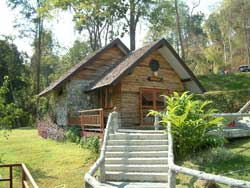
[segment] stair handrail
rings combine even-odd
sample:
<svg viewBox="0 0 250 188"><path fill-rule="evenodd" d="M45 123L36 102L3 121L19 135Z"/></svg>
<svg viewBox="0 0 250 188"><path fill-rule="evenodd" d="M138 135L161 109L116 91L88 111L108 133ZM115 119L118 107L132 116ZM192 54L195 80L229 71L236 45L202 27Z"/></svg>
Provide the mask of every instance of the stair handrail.
<svg viewBox="0 0 250 188"><path fill-rule="evenodd" d="M250 105L250 99L238 112L238 113L242 113L246 110L247 110Z"/></svg>
<svg viewBox="0 0 250 188"><path fill-rule="evenodd" d="M193 176L198 178L201 179L211 181L228 185L232 187L250 187L250 182L248 181L240 180L223 176L219 175L210 174L205 172L188 168L176 165L174 162L173 145L173 140L171 132L171 124L168 120L167 124L168 140L168 167L169 165L168 174L168 188L175 188L176 186L176 173L181 173L189 176Z"/></svg>
<svg viewBox="0 0 250 188"><path fill-rule="evenodd" d="M100 167L100 181L103 182L105 181L105 154L108 140L110 132L112 131L113 132L115 131L114 128L115 123L117 123L118 113L117 111L116 113L116 109L115 107L113 112L109 114L107 123L106 127L104 131L104 134L102 146L100 153L100 157L98 159L90 169L85 175L84 177L85 183L85 188L99 188L101 185L101 183L93 176Z"/></svg>
<svg viewBox="0 0 250 188"><path fill-rule="evenodd" d="M173 164L174 166L174 161L173 144L173 140L171 132L171 124L168 120L167 125L169 126L167 126L168 142L168 166L169 164L168 173L168 188L175 188L176 186L176 171L172 169Z"/></svg>

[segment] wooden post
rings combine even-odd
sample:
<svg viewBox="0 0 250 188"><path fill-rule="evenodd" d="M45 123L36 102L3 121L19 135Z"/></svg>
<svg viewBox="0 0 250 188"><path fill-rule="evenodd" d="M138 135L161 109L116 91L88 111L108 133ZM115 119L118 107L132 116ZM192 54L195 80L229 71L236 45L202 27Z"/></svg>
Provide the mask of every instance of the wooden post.
<svg viewBox="0 0 250 188"><path fill-rule="evenodd" d="M105 158L100 165L100 182L105 182L106 178L105 177Z"/></svg>
<svg viewBox="0 0 250 188"><path fill-rule="evenodd" d="M9 176L10 182L10 188L13 188L13 174L12 165L11 167L10 165L9 170L10 178Z"/></svg>
<svg viewBox="0 0 250 188"><path fill-rule="evenodd" d="M176 172L174 171L170 168L168 170L168 188L175 188L176 186Z"/></svg>
<svg viewBox="0 0 250 188"><path fill-rule="evenodd" d="M176 186L176 172L173 170L172 169L173 164L174 166L174 162L173 145L173 140L171 132L171 124L172 123L168 122L168 145L169 143L168 152L168 168L169 166L168 171L168 188L175 188Z"/></svg>
<svg viewBox="0 0 250 188"><path fill-rule="evenodd" d="M117 108L115 107L114 107L112 115L113 119L112 117L112 125L114 125L110 128L113 130L113 133L116 132L119 127L118 116Z"/></svg>
<svg viewBox="0 0 250 188"><path fill-rule="evenodd" d="M22 167L22 188L26 188L25 185L26 177L24 169Z"/></svg>
<svg viewBox="0 0 250 188"><path fill-rule="evenodd" d="M103 133L104 130L104 113L103 109L101 109L100 113L100 117L101 129Z"/></svg>

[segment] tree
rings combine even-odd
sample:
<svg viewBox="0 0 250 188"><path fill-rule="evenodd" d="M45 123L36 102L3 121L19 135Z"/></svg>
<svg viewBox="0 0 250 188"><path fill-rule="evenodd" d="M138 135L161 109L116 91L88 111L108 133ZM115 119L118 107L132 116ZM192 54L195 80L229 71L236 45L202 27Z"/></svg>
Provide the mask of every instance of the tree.
<svg viewBox="0 0 250 188"><path fill-rule="evenodd" d="M87 42L76 40L73 45L68 51L68 52L60 57L59 62L58 62L52 66L53 68L53 74L51 71L51 73L48 77L50 82L58 78L59 77L74 65L78 63L82 60L91 52L91 48ZM54 61L51 61L51 63L54 63ZM46 67L45 70L47 70ZM50 66L51 68L51 65Z"/></svg>
<svg viewBox="0 0 250 188"><path fill-rule="evenodd" d="M18 122L24 113L22 109L17 107L14 103L7 103L6 100L5 96L9 91L9 83L8 76L6 76L5 75L3 84L0 88L0 126L0 130L9 130L12 128L17 127ZM7 135L5 131L4 133L5 137Z"/></svg>
<svg viewBox="0 0 250 188"><path fill-rule="evenodd" d="M42 34L41 43L41 51L43 51L42 55L41 56L41 61L43 62L40 66L40 87L43 88L47 87L51 82L50 77L50 75L55 73L56 72L56 68L60 62L60 58L58 54L57 49L60 48L56 41L53 38L52 33L50 30L46 30L44 29ZM36 51L31 58L31 63L32 73L33 78L35 78L37 77L36 73L37 73L36 69L37 67L36 60L37 56Z"/></svg>
<svg viewBox="0 0 250 188"><path fill-rule="evenodd" d="M8 92L5 93L6 97L5 99L7 103L16 102L18 102L18 91L23 89L24 88L28 87L27 78L28 76L29 78L29 72L27 68L24 64L23 56L24 55L19 52L18 53L17 47L13 44L12 44L5 40L0 40L0 85L3 85L5 76L8 76L8 83L9 89L8 87Z"/></svg>
<svg viewBox="0 0 250 188"><path fill-rule="evenodd" d="M5 40L0 40L0 118L0 129L7 129L22 126L27 126L31 124L32 116L32 111L34 108L34 103L32 103L32 96L30 91L31 89L30 85L31 85L29 69L25 64L23 59L23 55L18 51L16 46Z"/></svg>
<svg viewBox="0 0 250 188"><path fill-rule="evenodd" d="M122 36L129 31L130 41L130 46L131 50L134 50L136 46L136 31L137 25L140 19L141 18L149 15L151 6L153 5L153 0L89 0L83 1L67 0L63 1L51 0L46 0L45 6L42 11L49 12L57 8L64 10L70 10L73 12L74 20L76 24L76 29L80 32L87 31L90 44L93 51L98 49L111 40L115 37L120 35Z"/></svg>
<svg viewBox="0 0 250 188"><path fill-rule="evenodd" d="M182 32L180 20L178 5L178 0L175 0L175 4L176 20L179 39L180 44L181 48L181 52L182 58L185 62L185 53L183 41L182 36Z"/></svg>
<svg viewBox="0 0 250 188"><path fill-rule="evenodd" d="M149 24L149 31L148 40L153 41L162 37L165 37L176 50L189 66L197 73L203 73L207 71L203 70L208 67L208 62L204 55L204 50L207 44L207 37L205 32L203 26L205 19L204 14L200 12L194 13L192 12L198 4L197 4L191 9L182 1L179 2L175 0L168 0L164 1L160 1L150 15Z"/></svg>
<svg viewBox="0 0 250 188"><path fill-rule="evenodd" d="M38 94L40 91L40 69L41 65L42 47L41 48L42 44L43 22L43 18L39 11L43 3L43 0L37 0L33 1L25 0L8 0L8 5L13 9L18 9L21 16L21 17L22 18L18 19L16 27L20 28L21 37L31 37L33 38L35 50L36 58L35 63L36 61L36 93Z"/></svg>
<svg viewBox="0 0 250 188"><path fill-rule="evenodd" d="M108 0L89 0L83 1L67 0L63 1L51 0L47 0L41 10L42 12L49 13L54 11L52 10L58 9L66 11L70 11L73 13L74 21L76 25L76 30L80 32L87 32L91 49L94 51L100 48L105 45L110 41L114 39L118 35L120 27L119 29L116 21L120 19L120 13L116 4L116 1Z"/></svg>
<svg viewBox="0 0 250 188"><path fill-rule="evenodd" d="M126 20L125 27L125 28L129 28L130 44L130 50L135 50L136 46L136 29L140 18L149 16L150 12L150 9L154 3L152 0L131 0L127 1L121 0L119 2L120 9L118 10L126 10L121 12L123 12L123 13L121 17L125 19Z"/></svg>

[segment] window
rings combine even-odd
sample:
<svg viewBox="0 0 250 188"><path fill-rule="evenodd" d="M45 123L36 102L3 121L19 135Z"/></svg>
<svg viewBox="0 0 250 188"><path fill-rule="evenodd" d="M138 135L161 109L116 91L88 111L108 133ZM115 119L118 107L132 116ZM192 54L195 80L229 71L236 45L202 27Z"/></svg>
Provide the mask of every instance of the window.
<svg viewBox="0 0 250 188"><path fill-rule="evenodd" d="M103 89L102 96L102 104L103 108L113 108L113 96L114 94L113 87L107 87Z"/></svg>

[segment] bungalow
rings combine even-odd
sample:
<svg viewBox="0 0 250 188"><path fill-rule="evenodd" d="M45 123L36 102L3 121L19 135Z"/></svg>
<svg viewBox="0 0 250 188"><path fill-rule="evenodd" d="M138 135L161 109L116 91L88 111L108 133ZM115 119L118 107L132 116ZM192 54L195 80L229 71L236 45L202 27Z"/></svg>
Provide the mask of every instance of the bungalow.
<svg viewBox="0 0 250 188"><path fill-rule="evenodd" d="M110 111L116 106L120 114L121 124L122 127L144 127L153 124L153 118L146 116L149 109L159 110L163 109L165 105L161 94L169 95L174 91L182 92L187 91L195 93L202 93L205 91L201 84L168 42L164 39L154 42L134 51L130 51L118 38L106 46L88 56L78 64L74 66L46 89L38 95L41 96L53 94L54 98L56 124L63 127L74 125L82 125L86 134L92 132L102 132L105 122Z"/></svg>

